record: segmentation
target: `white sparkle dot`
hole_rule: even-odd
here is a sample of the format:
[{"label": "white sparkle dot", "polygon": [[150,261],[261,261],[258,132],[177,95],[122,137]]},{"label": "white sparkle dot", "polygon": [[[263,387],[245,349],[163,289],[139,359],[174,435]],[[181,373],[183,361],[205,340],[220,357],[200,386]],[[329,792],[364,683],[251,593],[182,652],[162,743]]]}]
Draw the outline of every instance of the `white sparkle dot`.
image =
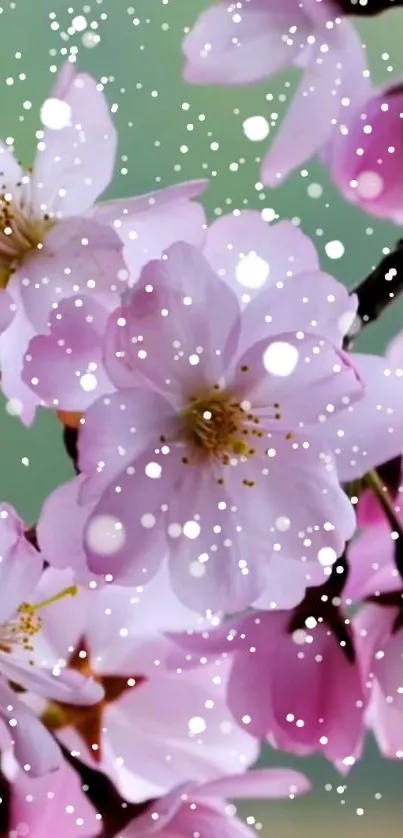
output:
[{"label": "white sparkle dot", "polygon": [[235,270],[236,278],[240,285],[247,288],[254,289],[260,288],[266,281],[270,273],[270,266],[268,262],[257,255],[255,251],[251,251],[238,262]]},{"label": "white sparkle dot", "polygon": [[299,357],[299,353],[297,348],[291,344],[284,342],[274,342],[266,349],[263,355],[263,363],[266,370],[270,373],[277,376],[284,377],[289,376],[294,370],[297,365]]},{"label": "white sparkle dot", "polygon": [[338,240],[333,240],[328,242],[327,242],[325,246],[325,250],[327,255],[330,259],[339,259],[344,255],[345,249],[344,245]]},{"label": "white sparkle dot", "polygon": [[378,198],[384,189],[384,183],[383,179],[379,173],[371,171],[366,171],[359,174],[357,178],[357,182],[356,191],[361,198],[371,200]]},{"label": "white sparkle dot", "polygon": [[325,567],[333,565],[337,559],[337,555],[333,548],[329,547],[322,547],[318,552],[318,559],[321,565]]},{"label": "white sparkle dot", "polygon": [[146,513],[141,516],[141,523],[144,528],[149,529],[153,528],[155,525],[156,521],[155,516],[151,513]]},{"label": "white sparkle dot", "polygon": [[48,98],[43,104],[40,111],[40,115],[41,121],[44,126],[53,130],[60,130],[65,128],[70,124],[71,116],[71,106],[67,101],[55,98]]},{"label": "white sparkle dot", "polygon": [[206,565],[197,560],[192,562],[189,566],[189,574],[195,578],[201,578],[205,574],[206,570]]},{"label": "white sparkle dot", "polygon": [[206,730],[206,723],[202,717],[197,716],[191,718],[188,723],[189,731],[193,734],[200,734]]},{"label": "white sparkle dot", "polygon": [[125,530],[121,522],[115,516],[109,515],[100,515],[94,517],[89,523],[86,534],[86,542],[90,549],[96,553],[107,556],[115,554],[121,549],[125,542]]},{"label": "white sparkle dot", "polygon": [[259,115],[246,118],[243,123],[243,129],[246,137],[252,141],[262,141],[269,135],[270,129],[269,123],[265,117],[260,115]]},{"label": "white sparkle dot", "polygon": [[75,31],[80,32],[85,30],[87,25],[87,23],[86,18],[82,15],[78,15],[72,19],[72,25],[75,30]]},{"label": "white sparkle dot", "polygon": [[288,531],[291,525],[291,522],[289,518],[285,516],[281,516],[276,520],[275,524],[276,528],[277,529],[282,532],[284,532]]},{"label": "white sparkle dot", "polygon": [[151,462],[146,465],[145,470],[146,475],[152,479],[156,479],[160,478],[162,472],[162,468],[160,464],[153,462]]},{"label": "white sparkle dot", "polygon": [[201,529],[199,524],[195,521],[187,521],[183,527],[183,531],[184,535],[191,539],[195,539],[199,536]]},{"label": "white sparkle dot", "polygon": [[90,392],[96,389],[98,383],[96,376],[92,373],[86,373],[81,376],[80,380],[80,384],[82,388],[85,392]]}]

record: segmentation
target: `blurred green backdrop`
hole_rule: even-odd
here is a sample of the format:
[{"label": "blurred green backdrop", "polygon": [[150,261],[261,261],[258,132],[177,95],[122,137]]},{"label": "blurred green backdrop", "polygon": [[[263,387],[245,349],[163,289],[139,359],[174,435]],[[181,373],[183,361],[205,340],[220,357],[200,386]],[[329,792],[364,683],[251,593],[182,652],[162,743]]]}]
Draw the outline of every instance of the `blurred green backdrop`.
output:
[{"label": "blurred green backdrop", "polygon": [[[0,9],[0,136],[14,138],[20,159],[28,165],[32,162],[40,103],[48,96],[55,72],[68,54],[75,54],[79,65],[102,80],[119,130],[120,144],[116,167],[116,177],[107,197],[137,194],[188,178],[209,177],[212,183],[204,201],[210,218],[239,207],[266,208],[281,217],[299,219],[303,229],[312,236],[322,255],[323,267],[350,286],[366,275],[401,234],[399,229],[372,219],[342,201],[331,185],[324,169],[311,163],[279,190],[265,190],[259,182],[259,161],[284,112],[297,75],[288,74],[254,88],[193,88],[181,81],[181,41],[186,26],[190,26],[209,0],[132,0],[93,0],[90,5],[62,0],[7,0]],[[316,791],[306,799],[292,803],[248,804],[242,811],[255,821],[262,834],[297,838],[348,835],[373,837],[385,830],[389,838],[401,837],[403,765],[381,761],[374,746],[368,746],[365,760],[344,780],[321,759],[296,760],[267,751],[264,762],[297,766],[309,773]],[[59,424],[44,412],[31,430],[22,428],[18,419],[9,416],[2,402],[0,409],[0,476],[1,498],[16,505],[30,522],[35,520],[46,493],[71,472],[61,444]],[[376,81],[385,81],[402,73],[403,11],[396,10],[360,24]],[[370,329],[360,343],[366,350],[380,351],[402,324],[403,303],[397,304],[377,327]],[[243,129],[245,118],[263,114],[270,123],[270,137],[262,142],[248,141]],[[338,259],[327,258],[325,244],[335,240],[343,244],[344,254]]]}]

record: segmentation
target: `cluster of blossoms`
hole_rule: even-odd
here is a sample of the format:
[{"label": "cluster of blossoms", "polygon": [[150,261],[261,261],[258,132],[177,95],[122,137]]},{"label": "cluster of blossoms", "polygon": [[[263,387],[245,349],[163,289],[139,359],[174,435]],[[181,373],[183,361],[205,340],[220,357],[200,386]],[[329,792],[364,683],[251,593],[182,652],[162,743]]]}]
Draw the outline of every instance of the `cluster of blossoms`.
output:
[{"label": "cluster of blossoms", "polygon": [[[403,513],[399,504],[403,442],[403,340],[397,336],[385,358],[351,352],[352,339],[366,319],[361,297],[321,270],[315,246],[300,229],[286,219],[270,225],[257,210],[237,210],[209,224],[199,200],[208,182],[186,182],[142,197],[95,203],[112,179],[117,137],[102,86],[67,62],[41,112],[44,129],[33,169],[24,172],[7,144],[0,145],[0,358],[2,391],[24,424],[31,426],[39,410],[53,411],[64,423],[76,474],[46,498],[37,524],[29,528],[6,502],[0,506],[0,733],[2,798],[7,801],[7,835],[122,838],[246,838],[250,833],[227,802],[231,798],[292,798],[309,790],[309,781],[296,770],[254,768],[262,743],[298,755],[320,752],[344,775],[360,757],[369,728],[386,758],[403,758]],[[400,86],[374,92],[358,35],[346,17],[352,4],[335,0],[280,0],[223,0],[203,13],[184,41],[187,80],[200,83],[251,84],[294,64],[304,70],[302,82],[263,164],[262,181],[273,187],[316,152],[344,195],[372,214],[399,222],[403,214],[403,188],[395,173],[394,156],[400,149]],[[383,273],[379,297],[397,272],[393,268]]]}]

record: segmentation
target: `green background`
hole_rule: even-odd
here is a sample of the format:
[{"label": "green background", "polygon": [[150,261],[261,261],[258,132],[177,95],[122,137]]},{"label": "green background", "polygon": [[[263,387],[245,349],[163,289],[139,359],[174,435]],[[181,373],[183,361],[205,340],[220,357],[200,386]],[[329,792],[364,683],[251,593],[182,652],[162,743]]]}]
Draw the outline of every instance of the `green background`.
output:
[{"label": "green background", "polygon": [[[189,178],[209,177],[212,183],[204,201],[210,218],[237,208],[270,208],[281,218],[300,219],[301,226],[314,240],[322,256],[323,267],[350,286],[365,276],[402,233],[396,227],[374,220],[341,200],[321,166],[308,163],[304,174],[297,172],[281,190],[264,190],[259,183],[259,162],[285,109],[297,77],[293,72],[253,88],[201,88],[188,86],[181,79],[182,60],[180,46],[185,27],[194,23],[198,13],[209,5],[208,0],[132,0],[96,0],[89,5],[71,4],[65,0],[15,0],[0,7],[0,135],[14,138],[19,158],[27,165],[32,163],[40,103],[49,95],[54,71],[69,53],[76,53],[79,66],[102,79],[121,136],[115,177],[107,197],[134,195]],[[383,829],[390,838],[401,835],[403,765],[380,760],[374,745],[369,745],[364,761],[344,780],[321,758],[305,760],[289,759],[274,752],[267,753],[265,762],[302,767],[314,782],[315,790],[309,797],[292,803],[248,804],[242,810],[263,824],[261,835],[320,838],[325,830],[328,838],[341,834],[375,836]],[[16,505],[29,522],[35,520],[46,493],[71,473],[61,442],[60,425],[44,412],[30,430],[24,429],[17,418],[9,417],[3,404],[0,408],[0,478],[1,498]],[[376,81],[396,78],[402,70],[403,11],[396,10],[360,24]],[[380,352],[402,323],[403,303],[397,303],[380,324],[369,330],[360,343],[363,348]],[[271,124],[270,137],[261,143],[248,141],[242,128],[245,118],[263,114]],[[346,249],[341,259],[329,260],[325,252],[326,242],[339,239]],[[83,32],[74,32],[71,20],[82,14],[88,24]],[[324,188],[320,198],[309,197],[307,187],[314,183]],[[239,164],[236,172],[230,169],[231,162]]]}]

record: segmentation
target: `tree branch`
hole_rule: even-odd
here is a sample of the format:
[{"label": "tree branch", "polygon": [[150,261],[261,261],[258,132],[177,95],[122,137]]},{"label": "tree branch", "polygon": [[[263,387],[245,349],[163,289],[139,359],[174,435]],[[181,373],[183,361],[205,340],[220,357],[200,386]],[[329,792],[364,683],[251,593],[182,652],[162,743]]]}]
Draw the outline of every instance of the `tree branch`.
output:
[{"label": "tree branch", "polygon": [[352,326],[344,341],[344,349],[348,350],[352,348],[353,343],[357,337],[366,326],[376,321],[385,311],[403,292],[403,238],[397,242],[395,250],[386,256],[372,272],[351,291],[358,296],[358,304],[357,319]]}]

